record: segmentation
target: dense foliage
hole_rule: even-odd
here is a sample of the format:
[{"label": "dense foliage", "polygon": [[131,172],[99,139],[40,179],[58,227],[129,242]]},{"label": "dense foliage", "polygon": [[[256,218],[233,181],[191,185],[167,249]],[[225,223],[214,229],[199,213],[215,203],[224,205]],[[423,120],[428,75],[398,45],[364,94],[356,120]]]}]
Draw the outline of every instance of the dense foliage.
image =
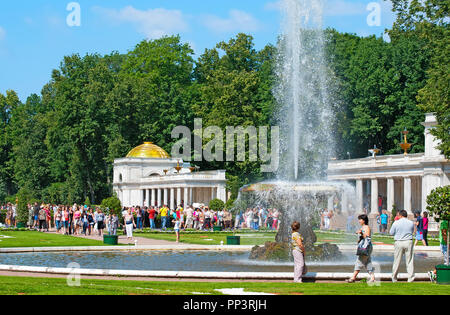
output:
[{"label": "dense foliage", "polygon": [[437,221],[441,221],[445,220],[450,221],[450,185],[443,187],[439,187],[432,191],[430,195],[427,198],[427,205],[428,203],[427,210],[433,215],[434,215]]},{"label": "dense foliage", "polygon": [[450,49],[450,33],[449,22],[450,0],[427,0],[423,1],[415,0],[392,0],[394,10],[397,14],[397,19],[390,34],[394,40],[408,36],[412,36],[420,38],[423,43],[422,49],[429,52],[429,67],[427,67],[427,76],[423,88],[419,90],[418,97],[419,107],[426,112],[435,112],[438,120],[438,126],[431,132],[442,141],[439,148],[447,158],[450,158],[450,104],[449,100],[450,92],[450,54],[448,53]]},{"label": "dense foliage", "polygon": [[[33,193],[32,197],[55,203],[80,203],[88,198],[94,205],[112,196],[112,163],[115,158],[124,157],[130,150],[146,141],[151,141],[170,152],[175,140],[170,137],[174,126],[185,126],[194,130],[194,118],[203,118],[203,127],[218,126],[225,132],[226,126],[273,126],[272,114],[276,107],[273,94],[276,47],[270,44],[260,50],[255,49],[253,38],[245,34],[239,34],[227,42],[222,42],[212,49],[207,49],[195,61],[193,50],[177,36],[165,37],[155,40],[143,41],[127,54],[112,53],[104,56],[96,54],[66,56],[42,90],[41,95],[31,95],[23,104],[13,90],[0,95],[0,202],[23,188]],[[336,157],[342,159],[364,157],[375,144],[384,154],[400,153],[401,131],[408,129],[413,153],[424,151],[423,125],[424,112],[437,112],[439,126],[434,133],[442,140],[441,148],[448,157],[450,115],[448,105],[449,82],[448,25],[448,1],[405,1],[397,0],[392,2],[399,18],[390,33],[391,43],[374,36],[364,37],[327,30],[326,52],[329,59],[329,73],[337,89],[332,90],[337,117],[334,134],[338,143]],[[196,162],[203,169],[227,169],[228,188],[236,199],[238,189],[244,185],[272,175],[260,173],[260,161],[252,162]]]}]

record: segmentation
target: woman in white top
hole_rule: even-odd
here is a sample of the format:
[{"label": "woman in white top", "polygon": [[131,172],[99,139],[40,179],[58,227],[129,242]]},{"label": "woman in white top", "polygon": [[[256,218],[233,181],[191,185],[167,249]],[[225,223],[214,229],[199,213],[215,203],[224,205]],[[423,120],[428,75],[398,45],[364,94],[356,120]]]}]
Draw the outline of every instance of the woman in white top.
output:
[{"label": "woman in white top", "polygon": [[128,210],[124,217],[124,221],[126,228],[127,238],[130,240],[134,239],[133,238],[133,227],[136,228],[136,225],[134,221],[134,217],[131,211],[131,209],[128,209]]}]

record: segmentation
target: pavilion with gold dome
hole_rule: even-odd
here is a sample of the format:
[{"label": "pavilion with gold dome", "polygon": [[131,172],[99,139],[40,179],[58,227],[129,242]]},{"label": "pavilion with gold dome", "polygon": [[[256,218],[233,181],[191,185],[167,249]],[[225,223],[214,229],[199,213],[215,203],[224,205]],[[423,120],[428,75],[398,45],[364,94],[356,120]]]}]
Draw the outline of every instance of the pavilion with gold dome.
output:
[{"label": "pavilion with gold dome", "polygon": [[178,204],[191,205],[195,203],[208,205],[211,200],[216,198],[226,202],[227,198],[226,185],[226,170],[208,171],[201,171],[180,159],[173,159],[165,150],[150,142],[145,143],[131,150],[126,157],[114,161],[114,179],[113,188],[124,207],[141,206],[159,206],[166,205],[175,210]]}]

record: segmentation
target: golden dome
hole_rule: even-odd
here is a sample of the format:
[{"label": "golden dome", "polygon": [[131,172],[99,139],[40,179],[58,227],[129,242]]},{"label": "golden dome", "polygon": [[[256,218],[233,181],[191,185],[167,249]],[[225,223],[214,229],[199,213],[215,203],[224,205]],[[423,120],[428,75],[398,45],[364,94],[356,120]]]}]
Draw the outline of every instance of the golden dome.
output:
[{"label": "golden dome", "polygon": [[142,145],[137,147],[130,151],[128,155],[127,154],[127,158],[144,158],[165,159],[169,159],[170,157],[168,153],[163,149],[158,146],[155,145],[151,142],[146,142]]}]

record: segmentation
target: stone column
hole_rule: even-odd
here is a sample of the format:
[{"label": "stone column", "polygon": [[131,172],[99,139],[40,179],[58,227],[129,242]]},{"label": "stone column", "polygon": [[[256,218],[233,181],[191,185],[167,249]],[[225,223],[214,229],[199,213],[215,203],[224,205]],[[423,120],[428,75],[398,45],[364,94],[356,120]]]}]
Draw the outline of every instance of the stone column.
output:
[{"label": "stone column", "polygon": [[177,196],[176,205],[177,207],[180,203],[181,205],[182,199],[182,195],[181,188],[177,188]]},{"label": "stone column", "polygon": [[168,194],[169,192],[167,188],[165,188],[164,191],[164,199],[163,201],[164,205],[168,205]]},{"label": "stone column", "polygon": [[345,214],[349,214],[348,201],[348,197],[345,191],[343,191],[342,194],[342,198],[341,202],[342,206],[342,213]]},{"label": "stone column", "polygon": [[358,213],[363,211],[364,203],[363,205],[364,200],[363,191],[363,180],[361,179],[357,179],[356,182],[356,199],[357,197],[356,204],[356,212]]},{"label": "stone column", "polygon": [[159,188],[157,190],[157,206],[159,207],[161,206],[162,194],[162,190],[163,189]]},{"label": "stone column", "polygon": [[387,181],[387,209],[390,213],[393,209],[393,205],[395,204],[395,182],[394,178],[388,178]]},{"label": "stone column", "polygon": [[194,197],[194,188],[189,188],[189,201],[191,205],[195,202]]},{"label": "stone column", "polygon": [[186,206],[190,204],[188,190],[190,189],[186,187],[184,189],[184,208],[186,208]]},{"label": "stone column", "polygon": [[141,189],[141,198],[139,206],[143,207],[145,206],[145,202],[144,202],[146,197],[145,194],[145,190]]},{"label": "stone column", "polygon": [[226,203],[227,201],[227,199],[226,186],[222,185],[221,184],[218,188],[218,199],[219,199]]},{"label": "stone column", "polygon": [[216,197],[216,187],[211,187],[211,200],[215,199]]},{"label": "stone column", "polygon": [[412,214],[412,197],[411,190],[412,192],[411,178],[409,177],[404,177],[404,210],[405,210],[409,213],[407,214]]},{"label": "stone column", "polygon": [[155,199],[156,195],[155,197],[156,194],[155,189],[151,189],[151,205],[153,208],[156,204],[156,197]]},{"label": "stone column", "polygon": [[373,214],[377,214],[378,212],[378,179],[374,178],[372,178],[371,181],[371,208],[370,213]]},{"label": "stone column", "polygon": [[170,209],[175,209],[175,190],[176,189],[172,188],[170,190]]}]

